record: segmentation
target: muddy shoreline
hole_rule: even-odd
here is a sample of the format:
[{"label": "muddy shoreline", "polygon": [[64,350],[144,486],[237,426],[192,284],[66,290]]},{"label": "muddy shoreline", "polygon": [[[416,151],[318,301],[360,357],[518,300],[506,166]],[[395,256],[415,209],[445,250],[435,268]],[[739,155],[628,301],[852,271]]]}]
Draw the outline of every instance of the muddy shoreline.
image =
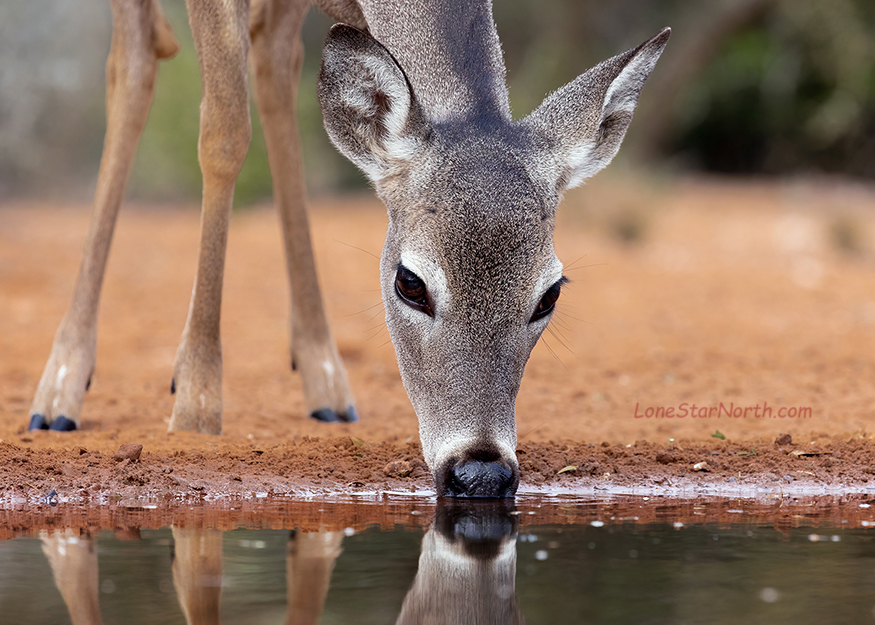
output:
[{"label": "muddy shoreline", "polygon": [[[355,437],[311,438],[271,445],[236,444],[218,439],[206,449],[195,448],[163,450],[160,444],[141,446],[132,440],[107,448],[108,441],[90,448],[54,433],[30,432],[19,435],[19,443],[0,441],[0,501],[90,503],[200,501],[223,499],[253,500],[266,497],[371,496],[382,492],[432,494],[433,484],[417,443],[367,442]],[[779,440],[737,443],[716,440],[709,443],[682,441],[662,445],[641,441],[629,445],[568,443],[523,443],[518,446],[522,493],[550,492],[581,495],[590,493],[688,496],[692,494],[750,496],[758,494],[803,495],[875,492],[875,445],[867,439],[796,444],[789,436]],[[181,443],[176,435],[164,434],[166,441]]]}]

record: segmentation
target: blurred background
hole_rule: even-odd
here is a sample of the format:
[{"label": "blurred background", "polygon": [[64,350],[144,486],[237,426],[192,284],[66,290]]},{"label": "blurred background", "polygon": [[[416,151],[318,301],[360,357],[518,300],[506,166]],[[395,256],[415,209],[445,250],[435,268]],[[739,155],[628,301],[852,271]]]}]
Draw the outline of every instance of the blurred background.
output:
[{"label": "blurred background", "polygon": [[[674,29],[672,41],[649,82],[620,159],[621,167],[644,165],[656,172],[794,177],[820,175],[871,181],[875,176],[875,4],[869,0],[715,0],[706,3],[675,0],[551,0],[546,3],[527,0],[495,0],[495,14],[506,57],[511,103],[516,118],[526,115],[547,94],[597,62],[640,43],[668,24]],[[111,18],[108,0],[0,2],[0,200],[27,197],[87,201],[92,193],[102,146],[104,123],[104,65],[110,42]],[[200,77],[182,0],[164,0],[163,4],[183,47],[177,58],[161,65],[155,100],[129,186],[129,197],[153,202],[197,200],[201,188],[196,149]],[[331,20],[314,10],[304,31],[307,54],[300,103],[309,192],[315,196],[366,187],[363,177],[329,146],[314,93],[321,44]],[[237,189],[237,205],[244,206],[270,197],[270,183],[264,145],[253,105],[255,134]]]}]

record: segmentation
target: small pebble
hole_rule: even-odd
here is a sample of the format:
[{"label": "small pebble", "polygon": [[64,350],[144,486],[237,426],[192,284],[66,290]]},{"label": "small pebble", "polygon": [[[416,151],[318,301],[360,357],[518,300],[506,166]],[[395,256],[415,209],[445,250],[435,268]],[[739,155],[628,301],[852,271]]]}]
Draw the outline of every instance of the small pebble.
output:
[{"label": "small pebble", "polygon": [[138,462],[143,448],[143,446],[139,444],[133,444],[125,443],[120,446],[113,456],[113,460],[120,462],[127,459],[131,462]]},{"label": "small pebble", "polygon": [[406,460],[397,459],[390,462],[383,468],[384,474],[389,477],[394,477],[401,478],[409,476],[413,469],[412,464]]}]

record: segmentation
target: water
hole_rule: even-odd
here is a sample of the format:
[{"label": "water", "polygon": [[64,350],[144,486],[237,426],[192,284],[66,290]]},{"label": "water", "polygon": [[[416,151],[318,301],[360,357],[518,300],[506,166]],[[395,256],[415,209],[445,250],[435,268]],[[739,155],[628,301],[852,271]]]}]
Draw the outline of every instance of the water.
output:
[{"label": "water", "polygon": [[[264,526],[294,527],[296,515],[307,530],[250,529],[259,522],[232,510],[224,517],[178,516],[175,528],[99,530],[105,523],[89,520],[72,529],[42,530],[35,536],[0,541],[0,623],[30,624],[95,623],[150,623],[320,623],[324,624],[443,623],[545,623],[727,623],[875,623],[875,533],[853,513],[868,515],[867,504],[847,506],[842,510],[815,504],[769,505],[770,517],[754,506],[733,502],[666,504],[647,522],[641,521],[656,503],[553,502],[462,504],[411,503],[387,512],[366,504],[340,509],[325,503],[303,509],[287,506],[264,515]],[[379,517],[383,527],[368,524],[368,515]],[[106,523],[120,523],[103,510]],[[222,531],[204,526],[238,527]],[[54,519],[69,518],[53,509]],[[689,522],[697,514],[703,523]]]}]

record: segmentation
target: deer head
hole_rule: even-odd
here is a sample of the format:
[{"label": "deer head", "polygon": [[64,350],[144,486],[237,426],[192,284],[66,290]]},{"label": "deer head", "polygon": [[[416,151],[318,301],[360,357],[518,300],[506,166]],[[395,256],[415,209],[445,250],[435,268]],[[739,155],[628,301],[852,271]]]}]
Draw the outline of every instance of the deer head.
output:
[{"label": "deer head", "polygon": [[[389,224],[381,261],[381,284],[388,328],[396,351],[402,379],[418,417],[423,452],[440,496],[511,497],[520,480],[516,453],[515,400],[529,355],[550,321],[565,279],[553,246],[554,215],[562,193],[605,167],[616,153],[628,127],[642,87],[669,38],[669,28],[634,49],[602,62],[548,97],[538,109],[520,121],[510,119],[500,54],[488,3],[478,2],[481,10],[468,15],[465,44],[440,43],[446,27],[429,34],[427,26],[409,23],[410,34],[398,34],[399,24],[386,22],[377,9],[365,10],[371,34],[343,25],[333,26],[325,45],[319,83],[319,97],[327,131],[334,145],[366,174],[388,209]],[[449,19],[467,19],[463,8]],[[375,37],[395,43],[387,49]]]}]

